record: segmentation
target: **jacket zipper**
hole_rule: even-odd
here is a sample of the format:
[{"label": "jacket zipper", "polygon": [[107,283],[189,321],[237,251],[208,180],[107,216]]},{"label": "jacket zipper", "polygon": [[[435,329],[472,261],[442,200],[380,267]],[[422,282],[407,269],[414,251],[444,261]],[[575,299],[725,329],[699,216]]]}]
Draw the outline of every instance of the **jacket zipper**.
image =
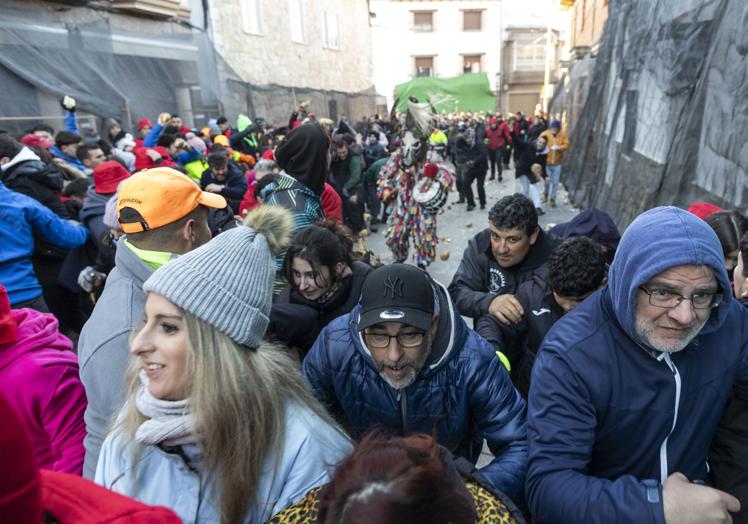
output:
[{"label": "jacket zipper", "polygon": [[668,475],[667,450],[667,444],[669,436],[673,433],[677,422],[679,407],[681,388],[681,378],[678,370],[668,353],[664,353],[660,356],[666,363],[673,374],[676,388],[675,395],[675,408],[671,430],[665,438],[660,447],[660,467],[661,483],[664,484]]},{"label": "jacket zipper", "polygon": [[401,417],[402,431],[403,436],[406,436],[408,431],[407,420],[407,400],[406,395],[404,390],[399,390],[397,398],[400,404]]}]

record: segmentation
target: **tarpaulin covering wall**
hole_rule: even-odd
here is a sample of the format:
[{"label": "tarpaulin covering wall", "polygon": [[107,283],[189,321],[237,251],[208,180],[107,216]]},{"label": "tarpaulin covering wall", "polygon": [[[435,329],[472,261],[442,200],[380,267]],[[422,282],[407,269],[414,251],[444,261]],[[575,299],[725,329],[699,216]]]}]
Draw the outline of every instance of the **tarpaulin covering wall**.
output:
[{"label": "tarpaulin covering wall", "polygon": [[424,77],[417,77],[410,81],[396,86],[395,95],[399,101],[397,110],[404,112],[407,108],[407,99],[413,95],[421,101],[432,100],[437,110],[450,112],[459,111],[475,111],[494,112],[496,107],[496,99],[490,88],[489,82],[485,73],[470,73],[448,78]]},{"label": "tarpaulin covering wall", "polygon": [[[571,133],[571,146],[564,163],[562,178],[574,203],[583,207],[599,207],[610,213],[620,226],[626,226],[641,212],[654,206],[670,204],[685,207],[694,201],[704,200],[745,213],[748,209],[748,142],[745,131],[748,126],[748,3],[744,0],[620,0],[611,3],[607,25],[591,78],[588,95]],[[555,113],[564,111],[563,101],[550,110]]]},{"label": "tarpaulin covering wall", "polygon": [[155,118],[162,111],[177,112],[175,89],[184,86],[199,86],[201,104],[217,104],[217,84],[212,46],[205,32],[185,30],[156,35],[112,30],[106,12],[98,12],[84,21],[74,23],[64,22],[53,10],[5,5],[0,7],[0,117],[33,116],[41,114],[37,91],[59,98],[65,94],[73,96],[82,110],[103,117]]}]

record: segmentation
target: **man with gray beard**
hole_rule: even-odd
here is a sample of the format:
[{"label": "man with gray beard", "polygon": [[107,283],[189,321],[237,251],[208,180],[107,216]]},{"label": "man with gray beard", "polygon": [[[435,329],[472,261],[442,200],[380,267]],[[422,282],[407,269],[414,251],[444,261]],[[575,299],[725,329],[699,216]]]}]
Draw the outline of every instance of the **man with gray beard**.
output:
[{"label": "man with gray beard", "polygon": [[733,297],[719,240],[710,227],[696,216],[675,207],[659,207],[641,214],[623,234],[605,286],[554,325],[544,339],[534,366],[528,401],[529,466],[527,488],[528,503],[535,523],[699,524],[733,522],[730,513],[740,510],[740,503],[731,495],[704,485],[708,472],[707,455],[714,431],[733,388],[737,396],[748,400],[748,314]]},{"label": "man with gray beard", "polygon": [[371,272],[363,284],[360,303],[351,313],[337,318],[323,330],[304,361],[303,372],[316,396],[355,438],[375,428],[400,435],[419,433],[431,434],[456,456],[458,466],[466,473],[473,473],[484,439],[495,456],[492,462],[478,471],[490,484],[523,507],[526,457],[525,405],[491,346],[466,325],[454,306],[445,287],[431,279],[427,273],[411,265],[393,264]]}]

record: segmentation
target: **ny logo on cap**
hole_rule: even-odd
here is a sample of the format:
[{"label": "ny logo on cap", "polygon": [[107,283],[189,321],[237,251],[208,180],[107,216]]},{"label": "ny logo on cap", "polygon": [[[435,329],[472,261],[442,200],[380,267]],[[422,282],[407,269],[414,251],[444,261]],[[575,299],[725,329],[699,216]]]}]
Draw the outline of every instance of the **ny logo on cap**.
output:
[{"label": "ny logo on cap", "polygon": [[386,297],[389,295],[392,300],[398,297],[403,297],[403,288],[404,282],[398,277],[393,278],[389,276],[384,282],[384,291],[383,296]]}]

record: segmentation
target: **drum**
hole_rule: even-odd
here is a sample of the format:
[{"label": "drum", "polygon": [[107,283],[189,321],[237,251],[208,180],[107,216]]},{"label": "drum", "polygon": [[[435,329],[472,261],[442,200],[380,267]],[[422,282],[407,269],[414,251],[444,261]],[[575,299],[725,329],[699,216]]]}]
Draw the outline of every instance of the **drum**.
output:
[{"label": "drum", "polygon": [[422,178],[415,186],[413,192],[413,198],[424,210],[430,214],[435,215],[447,203],[448,194],[444,186],[437,181],[429,178]]}]

